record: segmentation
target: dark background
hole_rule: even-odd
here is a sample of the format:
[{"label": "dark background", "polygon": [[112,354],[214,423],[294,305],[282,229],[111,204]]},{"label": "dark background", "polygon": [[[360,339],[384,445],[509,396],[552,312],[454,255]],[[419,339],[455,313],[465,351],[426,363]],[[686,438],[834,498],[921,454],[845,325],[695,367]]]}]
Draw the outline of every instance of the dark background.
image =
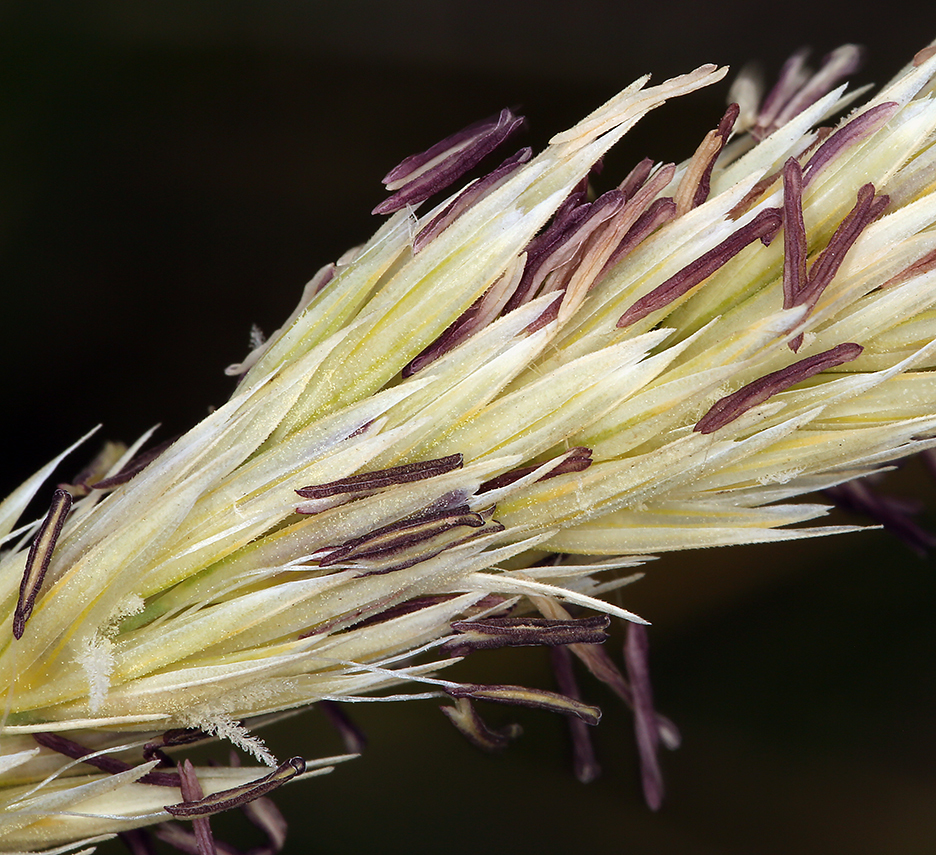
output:
[{"label": "dark background", "polygon": [[[647,70],[658,81],[708,61],[740,66],[756,59],[773,75],[789,52],[807,43],[820,55],[845,41],[865,43],[870,53],[857,81],[883,83],[936,34],[936,13],[914,14],[915,4],[615,2],[551,0],[534,4],[503,2],[141,2],[89,0],[79,3],[0,3],[0,277],[3,299],[0,356],[3,390],[1,494],[99,421],[107,437],[129,440],[159,420],[164,438],[185,429],[231,391],[222,369],[245,354],[250,323],[273,330],[292,308],[306,279],[377,226],[367,212],[383,197],[379,177],[404,156],[505,105],[519,106],[531,119],[527,139],[537,147]],[[597,738],[606,775],[585,787],[568,772],[563,721],[546,714],[488,709],[491,721],[522,720],[526,735],[502,757],[479,756],[460,739],[429,702],[355,709],[371,740],[366,755],[325,778],[288,788],[278,799],[291,821],[291,852],[568,851],[572,845],[632,853],[928,853],[936,850],[936,651],[934,566],[878,532],[805,545],[753,547],[665,557],[625,596],[626,605],[652,621],[651,642],[659,706],[682,726],[685,746],[664,758],[670,795],[661,813],[651,814],[640,802],[629,715],[598,685],[582,681],[588,698],[606,710]],[[643,155],[682,160],[722,113],[725,84],[660,109],[625,141],[606,167],[611,184]],[[462,673],[469,679],[552,685],[543,655],[478,655]],[[275,752],[317,756],[340,748],[318,712],[311,712],[267,736]],[[936,506],[936,489],[911,466],[895,484]]]}]

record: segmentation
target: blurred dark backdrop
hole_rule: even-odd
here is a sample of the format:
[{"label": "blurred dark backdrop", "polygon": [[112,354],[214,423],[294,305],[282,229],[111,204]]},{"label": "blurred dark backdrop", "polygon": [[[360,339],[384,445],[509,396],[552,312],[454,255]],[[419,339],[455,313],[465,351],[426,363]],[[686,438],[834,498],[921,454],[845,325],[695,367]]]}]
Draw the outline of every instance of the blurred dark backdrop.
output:
[{"label": "blurred dark backdrop", "polygon": [[[621,0],[326,2],[146,2],[89,0],[81,3],[0,3],[0,270],[4,300],[0,349],[4,392],[2,494],[98,421],[107,437],[131,439],[159,420],[164,438],[185,429],[230,393],[222,368],[245,354],[250,324],[274,330],[315,270],[373,232],[369,209],[383,197],[378,179],[400,158],[505,105],[519,106],[530,119],[529,141],[537,147],[646,70],[659,80],[711,60],[735,67],[759,59],[771,75],[795,48],[810,43],[818,56],[846,40],[868,45],[868,62],[857,81],[882,83],[936,34],[936,14],[914,4],[629,2]],[[834,541],[663,557],[624,600],[650,621],[658,704],[683,727],[685,746],[664,758],[670,793],[662,812],[651,815],[640,802],[629,717],[600,687],[586,683],[587,696],[607,710],[597,735],[605,776],[587,787],[576,783],[566,767],[563,722],[545,714],[488,711],[492,721],[521,720],[527,733],[504,757],[479,756],[463,743],[429,702],[355,709],[372,742],[365,756],[321,779],[290,788],[279,799],[292,823],[291,852],[567,851],[572,845],[637,853],[930,853],[936,848],[935,566],[877,532]],[[613,177],[644,155],[681,160],[722,114],[727,85],[688,97],[655,113],[620,146],[606,169]],[[466,673],[480,679],[551,686],[544,658],[534,653],[476,658]],[[318,712],[267,735],[277,753],[314,756],[340,749]],[[930,482],[910,466],[895,485],[936,504]]]}]

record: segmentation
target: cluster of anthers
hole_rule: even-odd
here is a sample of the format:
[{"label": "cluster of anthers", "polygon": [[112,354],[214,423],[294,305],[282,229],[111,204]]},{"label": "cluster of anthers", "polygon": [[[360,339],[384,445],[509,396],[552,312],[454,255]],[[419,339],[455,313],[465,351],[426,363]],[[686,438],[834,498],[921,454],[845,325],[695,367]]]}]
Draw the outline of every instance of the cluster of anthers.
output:
[{"label": "cluster of anthers", "polygon": [[[870,103],[828,128],[822,125],[854,99],[840,82],[859,62],[856,47],[831,53],[816,74],[796,55],[763,101],[750,76],[736,82],[731,106],[685,164],[641,162],[618,185],[594,199],[589,182],[606,151],[652,108],[723,78],[727,70],[708,66],[650,88],[643,77],[535,155],[526,147],[422,216],[415,207],[453,184],[519,130],[523,120],[506,110],[399,164],[384,180],[391,195],[374,212],[391,215],[369,242],[318,273],[285,325],[228,372],[240,377],[232,398],[181,438],[151,453],[110,443],[84,472],[55,491],[48,515],[14,530],[17,520],[70,448],[0,503],[0,620],[0,690],[0,849],[73,848],[119,832],[134,851],[147,852],[143,825],[188,851],[214,852],[208,816],[241,806],[267,831],[269,853],[283,846],[282,822],[264,795],[283,782],[330,769],[340,758],[278,763],[249,730],[285,712],[318,704],[330,714],[354,754],[361,740],[336,702],[448,697],[443,713],[483,749],[502,748],[517,731],[488,728],[474,706],[480,700],[548,709],[570,717],[577,775],[587,781],[598,772],[587,734],[600,712],[582,700],[573,670],[576,659],[633,709],[646,798],[655,808],[663,797],[657,746],[676,747],[679,732],[652,707],[643,620],[599,597],[638,578],[621,574],[655,552],[816,536],[852,529],[844,526],[788,527],[825,514],[825,505],[787,501],[817,489],[881,514],[923,544],[927,537],[853,480],[936,444],[936,105],[933,101],[936,48],[925,49]],[[449,681],[439,673],[474,650],[538,644],[551,649],[558,691]],[[272,768],[194,767],[169,755],[195,740],[226,738]],[[629,622],[622,666],[602,647],[611,617]],[[392,688],[416,683],[422,691],[394,694]]]}]

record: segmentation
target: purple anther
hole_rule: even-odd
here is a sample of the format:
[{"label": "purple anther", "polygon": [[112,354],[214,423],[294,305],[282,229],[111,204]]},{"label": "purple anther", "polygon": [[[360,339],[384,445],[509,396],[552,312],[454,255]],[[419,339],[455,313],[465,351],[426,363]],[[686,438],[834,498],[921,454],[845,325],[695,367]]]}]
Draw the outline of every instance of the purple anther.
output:
[{"label": "purple anther", "polygon": [[798,361],[789,366],[766,375],[746,385],[734,393],[718,400],[696,424],[693,430],[705,434],[712,433],[738,418],[749,410],[788,388],[821,372],[853,360],[862,353],[863,347],[854,343],[843,343],[829,350]]},{"label": "purple anther", "polygon": [[498,116],[472,125],[448,137],[422,153],[408,157],[386,175],[383,182],[394,194],[373,209],[373,214],[388,214],[424,200],[447,187],[466,173],[522,126],[525,120],[505,108]]},{"label": "purple anther", "polygon": [[[209,820],[206,816],[192,816],[192,830],[194,834],[197,855],[218,855]],[[204,795],[193,766],[187,758],[180,766],[180,789],[184,803],[196,803],[202,800]]]},{"label": "purple anther", "polygon": [[[592,463],[592,450],[583,446],[571,448],[560,457],[556,466],[537,480],[542,481],[563,474],[585,471]],[[510,470],[482,483],[479,488],[478,492],[483,493],[504,487],[535,471],[540,466],[530,465]]]},{"label": "purple anther", "polygon": [[633,705],[636,737],[640,762],[642,787],[648,806],[653,810],[658,810],[662,803],[664,789],[661,770],[657,754],[660,740],[656,713],[654,709],[648,659],[648,635],[645,627],[629,622],[624,650],[625,662],[634,700]]},{"label": "purple anther", "polygon": [[593,202],[579,205],[560,221],[556,221],[535,243],[531,242],[523,275],[517,289],[505,306],[504,313],[511,311],[535,297],[544,281],[549,274],[572,261],[576,253],[598,228],[621,210],[625,203],[625,195],[616,189],[607,192]]},{"label": "purple anther", "polygon": [[319,566],[326,567],[342,562],[374,557],[387,558],[433,538],[453,528],[459,527],[482,528],[487,520],[482,513],[468,511],[468,505],[453,509],[414,515],[353,539],[333,549],[319,561]]},{"label": "purple anther", "polygon": [[[48,732],[39,732],[32,735],[35,742],[41,746],[73,759],[79,760],[111,775],[127,771],[133,768],[130,764],[109,755],[96,755],[93,750],[56,733]],[[138,779],[139,783],[168,787],[179,787],[178,772],[164,772],[152,771]]]},{"label": "purple anther", "polygon": [[789,158],[786,163],[783,170],[784,257],[783,274],[783,308],[788,309],[798,304],[797,300],[806,285],[806,270],[807,242],[802,205],[802,170],[796,158]]},{"label": "purple anther", "polygon": [[632,324],[656,311],[664,308],[687,293],[711,275],[751,243],[759,239],[767,246],[779,229],[782,222],[780,210],[771,208],[763,210],[746,225],[738,229],[724,241],[692,262],[676,274],[633,304],[618,320],[617,327],[622,328]]},{"label": "purple anther", "polygon": [[576,716],[590,725],[597,725],[602,714],[598,708],[558,693],[512,685],[489,685],[465,684],[465,685],[445,687],[446,693],[456,698],[470,697],[474,699],[547,710],[565,715]]},{"label": "purple anther", "polygon": [[241,805],[265,795],[297,776],[305,772],[305,760],[300,757],[294,757],[284,763],[268,775],[250,783],[212,794],[197,801],[163,806],[165,810],[176,817],[189,818],[212,815]]},{"label": "purple anther", "polygon": [[654,201],[627,232],[608,260],[605,269],[609,269],[635,249],[642,242],[664,224],[675,218],[676,214],[676,204],[672,197],[663,197]]},{"label": "purple anther", "polygon": [[453,322],[429,345],[425,348],[403,367],[401,373],[404,378],[412,376],[453,349],[468,337],[476,319],[480,312],[484,296],[477,299],[466,311]]},{"label": "purple anther", "polygon": [[881,290],[895,286],[932,270],[936,267],[936,248],[928,253],[925,254],[915,261],[880,285]]},{"label": "purple anther", "polygon": [[467,187],[441,211],[419,230],[413,240],[413,252],[417,253],[434,238],[443,231],[465,211],[481,199],[503,184],[519,166],[528,161],[532,154],[532,148],[525,147],[506,160],[498,167],[487,175]]},{"label": "purple anther", "polygon": [[447,655],[462,656],[475,650],[494,649],[509,646],[552,646],[572,644],[601,644],[609,638],[606,631],[610,621],[607,616],[594,616],[588,618],[563,620],[529,617],[502,617],[452,622],[451,627],[458,635],[446,642],[442,647]]},{"label": "purple anther", "polygon": [[[571,737],[574,775],[582,783],[589,783],[597,779],[602,772],[596,756],[589,726],[581,718],[570,716],[567,720]],[[559,646],[549,649],[553,671],[560,693],[577,701],[581,701],[581,693],[573,670],[572,655],[566,647]]]},{"label": "purple anther", "polygon": [[369,492],[397,484],[409,483],[437,476],[462,467],[463,459],[462,454],[453,454],[446,457],[397,466],[356,475],[323,484],[304,487],[294,491],[305,499],[319,499],[345,493]]},{"label": "purple anther", "polygon": [[828,163],[848,148],[862,141],[878,130],[882,126],[898,111],[899,105],[895,102],[885,102],[867,110],[830,135],[818,148],[803,168],[803,187],[807,187]]},{"label": "purple anther", "polygon": [[14,613],[12,630],[14,638],[18,640],[22,637],[25,630],[26,623],[30,616],[52,556],[56,543],[72,504],[72,497],[66,490],[58,489],[54,492],[50,508],[31,545],[28,554],[20,587],[18,599]]},{"label": "purple anther", "polygon": [[798,294],[795,305],[815,305],[822,293],[834,277],[844,260],[846,254],[863,230],[875,220],[885,209],[890,199],[885,195],[875,197],[874,185],[866,184],[859,189],[855,206],[842,221],[827,244],[811,267],[805,287]]},{"label": "purple anther", "polygon": [[759,139],[766,136],[776,127],[775,119],[783,108],[809,78],[809,71],[806,65],[806,59],[809,54],[808,48],[801,48],[789,57],[782,67],[775,85],[764,99],[759,110],[757,121],[755,138]]},{"label": "purple anther", "polygon": [[654,161],[650,158],[644,158],[632,169],[618,187],[624,194],[627,199],[631,199],[634,195],[643,185],[649,176],[654,166]]},{"label": "purple anther", "polygon": [[741,109],[737,103],[731,103],[721,119],[715,132],[718,142],[714,148],[702,173],[691,203],[692,208],[698,207],[707,200],[710,190],[711,175],[716,162],[730,136]]},{"label": "purple anther", "polygon": [[87,486],[93,489],[102,490],[109,490],[128,482],[149,465],[174,443],[178,436],[161,443],[154,447],[137,455],[131,460],[115,475],[105,478]]},{"label": "purple anther", "polygon": [[805,110],[859,69],[864,60],[864,51],[859,45],[847,44],[836,49],[825,56],[819,70],[808,78],[785,104],[773,122],[774,127],[780,127]]}]

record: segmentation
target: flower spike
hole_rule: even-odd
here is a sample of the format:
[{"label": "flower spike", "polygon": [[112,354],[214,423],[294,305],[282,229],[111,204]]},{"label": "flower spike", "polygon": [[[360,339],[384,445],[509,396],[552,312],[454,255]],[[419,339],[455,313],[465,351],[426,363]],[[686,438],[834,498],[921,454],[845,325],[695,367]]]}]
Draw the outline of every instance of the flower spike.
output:
[{"label": "flower spike", "polygon": [[[636,581],[652,553],[855,532],[857,526],[816,524],[828,506],[796,497],[815,491],[880,518],[919,549],[931,543],[902,504],[877,497],[855,480],[936,444],[936,102],[936,56],[926,50],[866,106],[823,130],[849,100],[840,81],[859,63],[860,51],[847,45],[831,54],[814,75],[796,55],[762,105],[749,78],[703,140],[689,140],[683,164],[643,159],[618,183],[600,171],[606,154],[647,112],[722,79],[728,70],[707,65],[657,85],[642,77],[535,154],[525,148],[467,187],[463,176],[516,132],[524,121],[508,110],[455,134],[390,170],[377,234],[316,274],[290,317],[268,339],[253,333],[249,356],[227,369],[239,381],[230,399],[165,448],[109,444],[70,486],[62,485],[43,521],[16,523],[61,459],[45,467],[0,505],[0,688],[0,850],[38,850],[117,833],[143,853],[143,827],[189,852],[233,852],[212,837],[209,816],[249,804],[274,853],[283,845],[283,823],[262,798],[284,783],[325,771],[364,748],[364,738],[342,712],[344,702],[451,698],[442,711],[471,742],[488,751],[504,748],[520,728],[488,728],[473,705],[485,701],[562,714],[570,721],[576,777],[592,781],[600,769],[587,731],[602,715],[571,670],[575,658],[633,711],[646,801],[655,809],[664,797],[657,747],[677,748],[680,731],[651,704],[647,620],[604,596]],[[322,703],[351,755],[280,763],[253,731],[278,716]],[[558,689],[444,680],[445,669],[508,646],[537,646],[551,658]],[[190,765],[192,743],[225,740],[259,765]],[[630,624],[623,660],[604,648],[614,619]],[[450,196],[422,215],[414,207],[442,191]]]}]

